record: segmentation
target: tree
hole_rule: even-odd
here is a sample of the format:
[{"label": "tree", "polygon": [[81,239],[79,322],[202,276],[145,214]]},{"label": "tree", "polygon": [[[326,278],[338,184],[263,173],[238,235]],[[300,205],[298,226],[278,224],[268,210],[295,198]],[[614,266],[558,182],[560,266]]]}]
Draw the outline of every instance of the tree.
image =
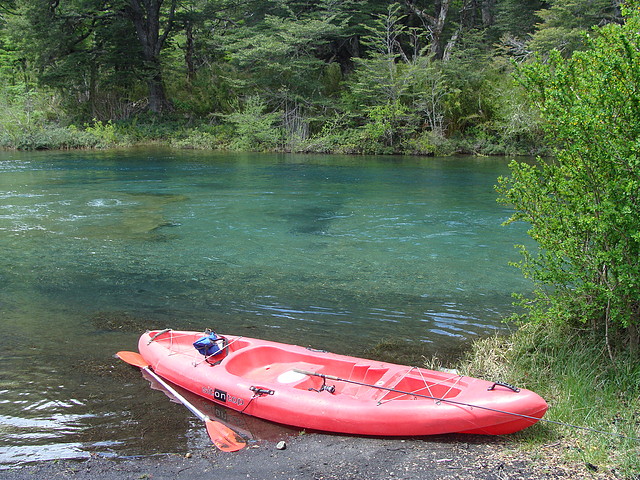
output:
[{"label": "tree", "polygon": [[131,98],[130,92],[134,91],[140,68],[140,54],[134,33],[128,20],[108,2],[101,0],[71,0],[64,2],[44,2],[37,0],[16,0],[17,15],[7,17],[7,32],[17,51],[21,61],[20,68],[26,73],[36,77],[40,86],[51,87],[62,94],[62,99],[68,114],[73,117],[108,119],[124,116],[119,106]]},{"label": "tree", "polygon": [[138,40],[142,48],[142,52],[146,74],[148,89],[149,109],[157,114],[173,108],[166,97],[163,79],[160,54],[167,41],[168,37],[174,29],[177,0],[129,0],[124,9],[134,25]]},{"label": "tree", "polygon": [[535,26],[541,20],[536,13],[548,6],[546,1],[540,0],[501,0],[496,6],[496,11],[495,15],[496,21],[496,28],[500,36],[507,34],[517,36],[521,38],[529,34],[534,30]]},{"label": "tree", "polygon": [[20,59],[17,50],[13,41],[6,31],[6,24],[3,17],[8,11],[9,6],[5,7],[0,3],[0,82],[5,86],[14,85],[19,82],[18,77],[18,72],[20,69]]},{"label": "tree", "polygon": [[531,40],[530,46],[535,52],[542,53],[548,52],[555,48],[567,55],[577,49],[581,49],[584,45],[584,33],[594,26],[599,26],[609,23],[619,23],[621,19],[619,4],[620,0],[593,0],[586,2],[582,0],[548,0],[550,7],[539,10],[537,14],[542,20]]},{"label": "tree", "polygon": [[174,20],[177,0],[70,0],[65,2],[32,0],[16,0],[19,16],[10,20],[8,28],[24,54],[34,65],[39,74],[41,82],[66,92],[67,99],[90,106],[88,114],[97,114],[101,110],[99,97],[108,98],[108,92],[114,88],[119,91],[119,96],[129,97],[125,92],[133,90],[138,79],[143,78],[148,87],[148,109],[159,113],[170,108],[164,89],[160,54],[175,26]]},{"label": "tree", "polygon": [[443,33],[449,11],[451,0],[434,0],[432,15],[425,9],[421,8],[412,0],[407,0],[407,5],[413,14],[417,16],[422,22],[424,28],[429,33],[430,41],[430,53],[436,58],[442,58],[444,54]]},{"label": "tree", "polygon": [[[314,8],[295,9],[296,3],[278,2],[282,10],[279,15],[265,14],[262,20],[254,25],[239,26],[225,39],[228,55],[231,61],[242,72],[239,84],[244,83],[245,97],[255,103],[255,94],[259,92],[261,99],[265,101],[263,107],[282,112],[282,124],[286,132],[286,148],[293,148],[308,138],[310,131],[310,119],[316,108],[322,108],[323,75],[328,64],[321,58],[324,50],[341,33],[345,16],[343,11],[334,9],[334,2],[322,2]],[[255,113],[255,107],[247,110]]]},{"label": "tree", "polygon": [[529,44],[531,35],[534,31],[536,26],[541,20],[537,13],[545,7],[547,3],[540,0],[504,0],[497,5],[496,20],[494,28],[496,38],[500,41],[501,47],[508,55],[519,60],[527,59],[532,53]]},{"label": "tree", "polygon": [[[365,137],[393,150],[401,137],[415,128],[417,118],[409,110],[404,100],[412,84],[412,75],[418,71],[410,68],[411,62],[421,55],[419,51],[405,52],[403,45],[406,36],[412,34],[403,22],[405,16],[401,14],[401,5],[392,3],[385,14],[376,15],[375,25],[367,28],[368,32],[362,41],[368,48],[368,56],[355,59],[356,68],[349,82],[349,93],[347,97],[351,113],[359,113],[363,116]],[[418,38],[414,38],[414,46],[419,50]]]},{"label": "tree", "polygon": [[626,346],[630,352],[638,353],[640,317],[640,117],[640,1],[630,0],[624,11],[627,19],[624,25],[610,24],[595,30],[586,40],[586,48],[565,60],[557,50],[550,55],[548,63],[538,62],[522,68],[521,79],[540,109],[549,136],[557,142],[557,153],[553,159],[532,165],[522,162],[512,162],[511,176],[500,180],[499,189],[503,201],[516,208],[511,221],[522,220],[531,224],[529,234],[539,245],[539,251],[522,250],[524,256],[519,268],[536,283],[534,298],[528,305],[534,315],[567,324],[584,323],[603,335],[612,355],[616,347]]}]

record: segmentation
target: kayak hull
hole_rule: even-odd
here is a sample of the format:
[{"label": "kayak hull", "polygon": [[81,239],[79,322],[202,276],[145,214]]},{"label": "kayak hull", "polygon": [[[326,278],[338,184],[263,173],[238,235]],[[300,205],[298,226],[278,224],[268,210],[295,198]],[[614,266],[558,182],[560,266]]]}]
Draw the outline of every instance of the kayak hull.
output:
[{"label": "kayak hull", "polygon": [[138,350],[156,374],[198,395],[237,411],[271,421],[306,429],[358,435],[387,436],[418,436],[451,433],[506,434],[521,430],[537,422],[547,410],[547,404],[540,396],[528,390],[519,390],[475,378],[318,351],[298,346],[244,337],[226,336],[227,345],[219,354],[205,359],[192,344],[205,334],[198,332],[168,330],[147,332],[140,337]]}]

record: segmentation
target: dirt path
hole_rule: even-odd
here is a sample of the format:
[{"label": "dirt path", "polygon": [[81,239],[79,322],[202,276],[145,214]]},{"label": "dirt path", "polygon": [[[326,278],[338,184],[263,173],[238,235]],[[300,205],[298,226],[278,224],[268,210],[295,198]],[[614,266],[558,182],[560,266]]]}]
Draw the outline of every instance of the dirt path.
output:
[{"label": "dirt path", "polygon": [[554,447],[538,449],[535,462],[529,455],[514,454],[509,444],[510,439],[479,436],[447,436],[424,439],[380,439],[314,434],[305,434],[287,440],[286,449],[278,450],[273,442],[256,443],[245,450],[228,455],[208,446],[190,454],[171,454],[131,459],[111,459],[96,457],[80,461],[52,461],[0,471],[0,478],[4,480],[51,479],[102,480],[166,480],[170,479],[279,480],[317,480],[462,479],[498,480],[513,479],[611,478],[575,465],[571,466],[557,461]]}]

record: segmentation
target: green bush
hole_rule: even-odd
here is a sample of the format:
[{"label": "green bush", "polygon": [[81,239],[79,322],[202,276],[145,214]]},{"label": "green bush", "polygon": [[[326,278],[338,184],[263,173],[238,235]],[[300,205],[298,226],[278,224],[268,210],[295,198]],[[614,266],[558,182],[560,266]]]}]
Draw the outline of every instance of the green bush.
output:
[{"label": "green bush", "polygon": [[91,133],[71,127],[46,126],[41,128],[33,129],[23,132],[20,134],[15,133],[9,136],[7,134],[0,136],[0,147],[7,149],[26,150],[74,149],[87,148],[95,148],[102,147],[100,139]]},{"label": "green bush", "polygon": [[202,126],[187,130],[176,138],[172,138],[170,142],[172,147],[186,149],[199,149],[203,150],[212,149],[223,149],[227,147],[231,141],[232,134],[223,127],[215,128]]},{"label": "green bush", "polygon": [[414,137],[410,137],[403,142],[403,150],[405,154],[434,156],[447,156],[453,154],[455,151],[455,144],[443,135],[433,131],[424,131]]},{"label": "green bush", "polygon": [[534,298],[523,303],[531,312],[531,320],[574,325],[588,325],[606,339],[609,357],[613,358],[617,350],[640,354],[640,214],[638,202],[640,186],[640,92],[640,2],[634,0],[624,10],[628,16],[625,25],[606,25],[588,40],[588,48],[566,60],[556,51],[546,63],[537,62],[522,69],[522,80],[542,113],[545,128],[557,147],[555,158],[533,165],[517,162],[511,163],[511,177],[500,179],[501,200],[517,210],[511,221],[521,220],[531,224],[530,235],[540,247],[534,252],[522,247],[523,259],[519,265],[525,275],[535,282]]},{"label": "green bush", "polygon": [[284,141],[284,133],[281,125],[282,121],[282,114],[279,112],[269,112],[266,103],[257,96],[252,96],[247,99],[242,107],[236,112],[226,116],[226,120],[235,126],[235,136],[230,145],[231,149],[246,151],[268,151],[275,150],[282,146]]},{"label": "green bush", "polygon": [[96,142],[95,146],[106,147],[114,146],[121,143],[120,138],[121,138],[114,124],[110,121],[104,123],[100,121],[94,121],[94,123],[85,125],[85,132],[96,139]]}]

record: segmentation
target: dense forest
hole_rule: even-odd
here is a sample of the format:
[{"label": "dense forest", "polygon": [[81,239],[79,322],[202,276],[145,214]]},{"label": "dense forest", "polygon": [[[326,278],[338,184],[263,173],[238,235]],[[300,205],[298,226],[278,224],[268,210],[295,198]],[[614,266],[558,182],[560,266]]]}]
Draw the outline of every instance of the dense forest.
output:
[{"label": "dense forest", "polygon": [[402,2],[350,0],[103,0],[0,0],[0,148],[67,148],[161,141],[188,148],[223,148],[241,150],[309,152],[443,154],[458,152],[485,154],[537,154],[545,150],[537,111],[525,103],[523,87],[512,76],[516,65],[546,56],[554,48],[567,56],[583,47],[586,33],[593,27],[622,21],[618,0],[406,0]]}]

